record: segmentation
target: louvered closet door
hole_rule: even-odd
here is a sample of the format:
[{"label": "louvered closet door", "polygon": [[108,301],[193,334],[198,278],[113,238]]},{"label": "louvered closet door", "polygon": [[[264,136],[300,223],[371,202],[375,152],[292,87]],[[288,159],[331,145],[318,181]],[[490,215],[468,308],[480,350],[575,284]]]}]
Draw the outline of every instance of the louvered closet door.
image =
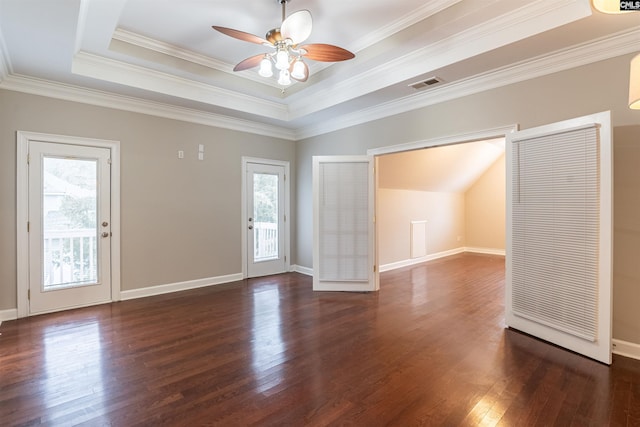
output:
[{"label": "louvered closet door", "polygon": [[322,156],[313,158],[314,244],[313,289],[319,291],[377,291],[377,274],[374,267],[374,232],[373,221],[374,205],[373,160],[367,156]]},{"label": "louvered closet door", "polygon": [[507,217],[508,250],[507,255],[507,325],[608,364],[611,364],[611,242],[612,238],[611,201],[612,184],[610,119],[608,112],[515,133],[507,137],[508,185],[507,192],[509,199]]}]

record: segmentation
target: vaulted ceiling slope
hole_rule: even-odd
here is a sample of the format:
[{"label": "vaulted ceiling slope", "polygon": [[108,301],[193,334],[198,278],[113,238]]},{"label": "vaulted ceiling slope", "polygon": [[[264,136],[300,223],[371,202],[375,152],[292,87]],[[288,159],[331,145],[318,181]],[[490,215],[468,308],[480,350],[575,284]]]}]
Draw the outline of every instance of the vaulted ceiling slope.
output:
[{"label": "vaulted ceiling slope", "polygon": [[409,190],[429,192],[465,193],[504,153],[505,149],[504,138],[442,146],[424,149],[394,153],[380,156],[378,166],[379,174],[378,188]]},{"label": "vaulted ceiling slope", "polygon": [[[308,42],[335,44],[356,53],[355,59],[336,63],[309,62],[310,78],[306,83],[294,83],[283,92],[273,79],[261,78],[255,69],[234,73],[233,65],[248,57],[265,52],[265,47],[231,38],[211,29],[212,25],[234,28],[263,37],[267,30],[279,26],[281,9],[278,0],[227,1],[223,0],[0,0],[0,88],[21,91],[297,140],[480,91],[637,51],[640,40],[640,14],[606,15],[592,11],[589,0],[357,0],[289,0],[287,14],[307,8],[313,16],[313,30]],[[436,76],[441,83],[418,90],[410,85]]]}]

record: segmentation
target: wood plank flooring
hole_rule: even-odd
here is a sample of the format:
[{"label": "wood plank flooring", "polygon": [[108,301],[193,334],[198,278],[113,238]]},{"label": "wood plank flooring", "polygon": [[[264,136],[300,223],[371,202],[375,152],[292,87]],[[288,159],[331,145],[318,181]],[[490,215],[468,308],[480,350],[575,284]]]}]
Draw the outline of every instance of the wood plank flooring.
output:
[{"label": "wood plank flooring", "polygon": [[0,426],[62,425],[167,426],[306,426],[347,425],[351,426],[478,425],[525,426],[640,426],[640,362],[617,356],[611,368],[504,327],[504,259],[497,257],[465,254],[382,274],[380,293],[312,293],[310,277],[293,273],[2,323],[0,334]]}]

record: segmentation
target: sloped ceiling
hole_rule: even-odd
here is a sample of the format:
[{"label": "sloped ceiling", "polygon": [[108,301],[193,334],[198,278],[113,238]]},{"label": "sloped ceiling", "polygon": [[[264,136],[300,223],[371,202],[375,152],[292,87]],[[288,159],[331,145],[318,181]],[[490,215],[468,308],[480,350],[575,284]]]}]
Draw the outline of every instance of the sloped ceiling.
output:
[{"label": "sloped ceiling", "polygon": [[411,190],[430,192],[464,193],[475,183],[504,152],[504,139],[472,142],[397,153],[380,156],[378,162],[378,184],[380,188]]},{"label": "sloped ceiling", "polygon": [[[226,0],[0,0],[0,88],[39,94],[295,140],[308,137],[464,95],[636,51],[640,40],[640,14],[608,15],[592,12],[589,0],[353,0],[289,0],[287,14],[303,9],[310,10],[315,20],[309,43],[333,43],[357,53],[355,59],[334,64],[310,61],[311,76],[306,83],[297,83],[282,91],[273,80],[260,77],[254,69],[234,74],[233,65],[246,58],[266,51],[264,46],[239,41],[212,30],[211,25],[230,27],[260,36],[280,23],[280,6],[277,0],[230,1]],[[442,83],[420,92],[409,85],[433,76],[441,77]]]}]

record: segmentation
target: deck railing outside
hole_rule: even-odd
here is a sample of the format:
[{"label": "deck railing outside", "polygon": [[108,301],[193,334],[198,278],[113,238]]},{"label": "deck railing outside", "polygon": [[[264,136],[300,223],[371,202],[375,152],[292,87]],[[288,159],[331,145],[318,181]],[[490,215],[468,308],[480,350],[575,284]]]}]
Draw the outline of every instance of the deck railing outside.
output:
[{"label": "deck railing outside", "polygon": [[81,283],[95,282],[97,278],[97,262],[96,229],[73,229],[65,230],[45,231],[43,238],[43,253],[44,257],[43,270],[44,287],[49,289]]},{"label": "deck railing outside", "polygon": [[254,261],[270,259],[278,257],[278,223],[255,222],[254,227]]}]

